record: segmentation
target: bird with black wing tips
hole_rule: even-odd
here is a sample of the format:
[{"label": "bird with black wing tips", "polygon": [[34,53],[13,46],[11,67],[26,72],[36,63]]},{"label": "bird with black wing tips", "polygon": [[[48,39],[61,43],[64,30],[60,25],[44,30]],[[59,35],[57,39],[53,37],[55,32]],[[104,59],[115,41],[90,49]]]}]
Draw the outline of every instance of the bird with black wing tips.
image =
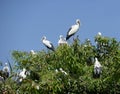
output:
[{"label": "bird with black wing tips", "polygon": [[66,40],[67,40],[77,32],[78,32],[78,31],[80,27],[80,20],[78,18],[76,21],[76,24],[71,26],[68,31],[66,36]]},{"label": "bird with black wing tips", "polygon": [[102,67],[100,63],[97,58],[95,58],[94,69],[94,76],[95,78],[99,78],[101,73],[102,73]]},{"label": "bird with black wing tips", "polygon": [[9,63],[5,63],[5,66],[3,68],[3,75],[4,79],[8,78],[9,76],[10,70],[8,64]]},{"label": "bird with black wing tips", "polygon": [[17,82],[22,82],[24,78],[25,79],[27,76],[27,71],[24,67],[23,70],[18,74],[19,78],[18,80],[20,80]]},{"label": "bird with black wing tips", "polygon": [[42,41],[43,44],[49,49],[53,51],[55,51],[55,49],[53,45],[50,41],[46,39],[46,36],[43,36]]}]

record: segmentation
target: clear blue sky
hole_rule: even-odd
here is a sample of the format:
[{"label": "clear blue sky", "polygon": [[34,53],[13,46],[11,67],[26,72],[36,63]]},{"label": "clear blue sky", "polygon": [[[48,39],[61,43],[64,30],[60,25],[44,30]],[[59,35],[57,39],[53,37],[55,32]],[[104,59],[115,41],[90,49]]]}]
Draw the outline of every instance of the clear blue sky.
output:
[{"label": "clear blue sky", "polygon": [[79,35],[80,40],[84,43],[84,40],[88,38],[93,41],[94,37],[97,33],[98,32],[100,32],[105,36],[113,37],[120,41],[120,0],[0,0],[0,61],[5,62],[7,61],[6,58],[10,59],[11,57],[11,50],[29,51],[32,49],[38,51],[44,49],[46,49],[42,43],[41,39],[44,34],[47,38],[49,40],[53,43],[53,45],[57,46],[58,39],[60,34],[61,34],[66,37],[66,34],[70,26],[74,24],[76,19],[79,18],[81,21],[81,25],[79,32],[75,35]]}]

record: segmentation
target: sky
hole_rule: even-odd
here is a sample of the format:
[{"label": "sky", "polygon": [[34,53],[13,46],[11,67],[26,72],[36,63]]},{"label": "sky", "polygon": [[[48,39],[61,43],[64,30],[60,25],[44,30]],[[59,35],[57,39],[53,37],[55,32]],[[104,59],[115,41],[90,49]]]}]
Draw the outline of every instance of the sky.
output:
[{"label": "sky", "polygon": [[57,46],[58,38],[59,40],[59,35],[64,35],[62,36],[66,37],[67,32],[71,25],[75,24],[76,19],[80,19],[81,23],[81,25],[79,31],[75,34],[78,35],[81,42],[83,42],[88,38],[92,41],[94,41],[94,38],[97,33],[101,31],[102,35],[115,38],[119,41],[120,41],[120,5],[120,0],[0,0],[0,59],[3,63],[7,62],[7,59],[11,60],[11,54],[13,50],[25,51],[29,51],[32,50],[39,51],[47,48],[42,44],[41,40],[42,36],[46,36],[48,40],[52,42],[54,46]]}]

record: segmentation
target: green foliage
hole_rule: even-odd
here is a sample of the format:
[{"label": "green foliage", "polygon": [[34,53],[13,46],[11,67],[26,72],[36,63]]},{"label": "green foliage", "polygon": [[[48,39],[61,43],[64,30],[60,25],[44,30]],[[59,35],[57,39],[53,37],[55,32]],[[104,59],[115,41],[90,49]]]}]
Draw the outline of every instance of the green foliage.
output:
[{"label": "green foliage", "polygon": [[[87,39],[84,43],[80,43],[79,39],[76,38],[71,45],[62,45],[57,47],[55,51],[56,52],[49,51],[47,52],[43,50],[41,51],[37,51],[35,55],[29,52],[15,51],[12,52],[12,55],[15,62],[15,70],[20,70],[24,68],[31,72],[31,75],[27,76],[27,78],[23,80],[21,84],[20,85],[16,83],[13,79],[14,78],[16,73],[13,73],[12,77],[7,79],[4,84],[1,85],[5,87],[6,87],[7,91],[12,92],[11,94],[16,94],[14,93],[18,92],[18,94],[81,94],[79,93],[86,94],[116,94],[120,93],[120,76],[119,78],[120,72],[120,42],[119,42],[113,38],[111,38],[100,36],[96,36],[95,38],[95,42],[97,42],[97,45],[92,45],[92,43],[88,40]],[[100,77],[101,78],[94,78],[93,75],[94,61],[93,57],[98,57],[98,59],[101,63],[102,67],[102,73]],[[36,75],[40,77],[37,81],[35,79]],[[64,72],[61,71],[62,68]]]}]

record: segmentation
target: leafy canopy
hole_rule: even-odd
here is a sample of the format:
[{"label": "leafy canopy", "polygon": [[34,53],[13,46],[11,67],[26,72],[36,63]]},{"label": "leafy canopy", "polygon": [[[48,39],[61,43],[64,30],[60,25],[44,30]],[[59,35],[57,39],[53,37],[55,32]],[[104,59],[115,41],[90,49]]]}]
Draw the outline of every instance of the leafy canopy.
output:
[{"label": "leafy canopy", "polygon": [[[81,43],[78,38],[74,39],[72,44],[68,46],[69,45],[63,45],[56,47],[55,52],[42,50],[34,52],[37,54],[33,54],[29,52],[18,51],[16,50],[12,52],[12,56],[15,64],[14,69],[15,71],[11,73],[11,76],[6,80],[4,84],[0,85],[2,89],[3,88],[7,90],[5,91],[8,92],[12,94],[16,94],[14,93],[18,92],[21,94],[28,94],[26,93],[33,94],[68,94],[66,93],[73,94],[78,94],[82,93],[87,94],[91,93],[91,94],[95,93],[106,94],[120,93],[120,76],[119,78],[120,72],[120,42],[113,38],[105,37],[97,35],[96,37],[95,35],[95,40],[96,44],[94,45],[92,44],[90,40],[87,39],[84,43]],[[94,78],[93,76],[94,62],[94,57],[97,57],[100,62],[102,66],[102,73],[100,77],[101,78]],[[17,70],[20,70],[24,68],[25,68],[31,73],[21,82],[23,83],[18,84],[15,79],[17,78],[16,74]],[[63,71],[60,70],[62,69]]]}]

